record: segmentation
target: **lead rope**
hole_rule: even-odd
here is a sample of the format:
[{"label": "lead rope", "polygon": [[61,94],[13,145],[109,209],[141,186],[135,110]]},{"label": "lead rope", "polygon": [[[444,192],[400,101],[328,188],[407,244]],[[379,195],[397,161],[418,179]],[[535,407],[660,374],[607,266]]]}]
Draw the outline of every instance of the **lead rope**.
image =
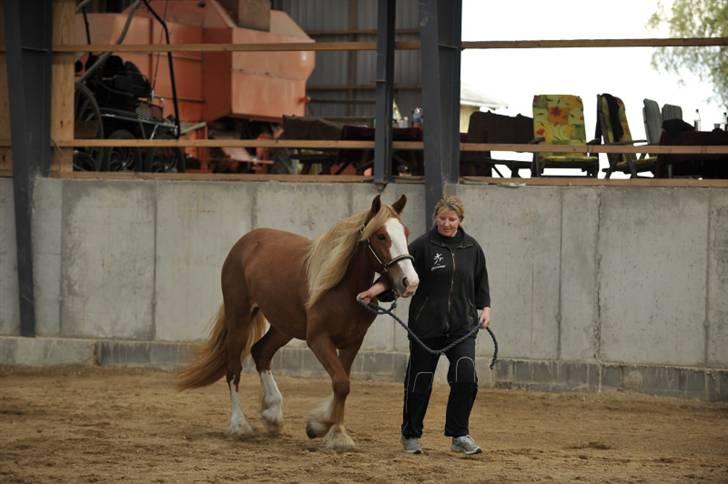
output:
[{"label": "lead rope", "polygon": [[[477,325],[466,334],[453,342],[440,349],[436,350],[430,348],[399,318],[393,312],[397,306],[395,300],[388,309],[374,303],[367,303],[357,298],[357,302],[373,313],[379,315],[386,314],[396,320],[398,324],[404,328],[407,332],[423,349],[432,354],[437,355],[445,353],[458,344],[476,334],[479,330],[481,326]],[[498,344],[495,336],[490,327],[486,328],[494,344],[494,352],[490,363],[489,368],[493,369],[497,360],[498,350]]]}]

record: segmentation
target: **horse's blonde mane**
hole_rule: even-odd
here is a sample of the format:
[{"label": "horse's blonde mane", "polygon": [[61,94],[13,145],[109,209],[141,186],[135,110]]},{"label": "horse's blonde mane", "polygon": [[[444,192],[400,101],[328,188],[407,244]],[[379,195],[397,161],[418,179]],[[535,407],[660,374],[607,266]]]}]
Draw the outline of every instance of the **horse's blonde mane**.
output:
[{"label": "horse's blonde mane", "polygon": [[361,229],[369,213],[368,210],[357,213],[338,222],[328,230],[312,242],[305,258],[305,263],[308,281],[309,295],[306,306],[311,308],[323,294],[337,285],[343,279],[350,259],[353,255],[356,245],[359,241],[367,239],[390,218],[399,216],[391,206],[383,204],[377,214]]}]

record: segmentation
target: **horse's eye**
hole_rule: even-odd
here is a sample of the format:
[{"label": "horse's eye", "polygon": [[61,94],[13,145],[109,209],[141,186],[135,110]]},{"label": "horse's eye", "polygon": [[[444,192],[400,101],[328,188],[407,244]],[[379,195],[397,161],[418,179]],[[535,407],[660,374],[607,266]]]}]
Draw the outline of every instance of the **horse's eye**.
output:
[{"label": "horse's eye", "polygon": [[377,235],[377,239],[381,241],[385,241],[386,240],[386,236],[382,234],[378,234],[380,235]]}]

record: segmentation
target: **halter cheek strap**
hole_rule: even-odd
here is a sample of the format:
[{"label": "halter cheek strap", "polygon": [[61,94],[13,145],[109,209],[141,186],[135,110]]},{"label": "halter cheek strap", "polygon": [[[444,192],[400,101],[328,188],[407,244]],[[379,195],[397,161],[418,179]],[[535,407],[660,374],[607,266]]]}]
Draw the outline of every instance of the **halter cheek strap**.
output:
[{"label": "halter cheek strap", "polygon": [[379,256],[374,250],[369,240],[370,239],[365,239],[369,250],[377,261],[382,267],[383,273],[387,273],[391,267],[398,262],[402,260],[410,260],[414,262],[414,257],[409,254],[403,254],[395,257],[386,262],[382,260]]}]

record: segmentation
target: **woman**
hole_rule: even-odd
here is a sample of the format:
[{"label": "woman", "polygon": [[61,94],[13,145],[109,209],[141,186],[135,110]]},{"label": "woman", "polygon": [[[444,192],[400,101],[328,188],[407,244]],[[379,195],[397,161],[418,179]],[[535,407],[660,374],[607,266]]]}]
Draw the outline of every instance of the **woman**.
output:
[{"label": "woman", "polygon": [[[468,333],[476,324],[485,330],[490,322],[490,296],[485,256],[479,244],[463,230],[464,206],[459,198],[452,196],[439,200],[434,211],[434,229],[410,243],[409,252],[415,259],[415,268],[420,278],[420,285],[410,304],[408,326],[431,349],[440,349]],[[450,365],[448,376],[450,391],[446,414],[445,435],[452,438],[451,450],[469,455],[480,453],[481,449],[469,435],[469,418],[477,392],[477,379],[475,367],[475,336],[464,340],[446,352]],[[423,422],[431,394],[433,377],[439,357],[428,352],[415,341],[410,338],[410,354],[404,386],[403,422],[401,428],[401,440],[405,453],[422,454],[420,439],[423,432]],[[369,289],[357,297],[367,303],[387,289],[385,279],[380,279]]]}]

